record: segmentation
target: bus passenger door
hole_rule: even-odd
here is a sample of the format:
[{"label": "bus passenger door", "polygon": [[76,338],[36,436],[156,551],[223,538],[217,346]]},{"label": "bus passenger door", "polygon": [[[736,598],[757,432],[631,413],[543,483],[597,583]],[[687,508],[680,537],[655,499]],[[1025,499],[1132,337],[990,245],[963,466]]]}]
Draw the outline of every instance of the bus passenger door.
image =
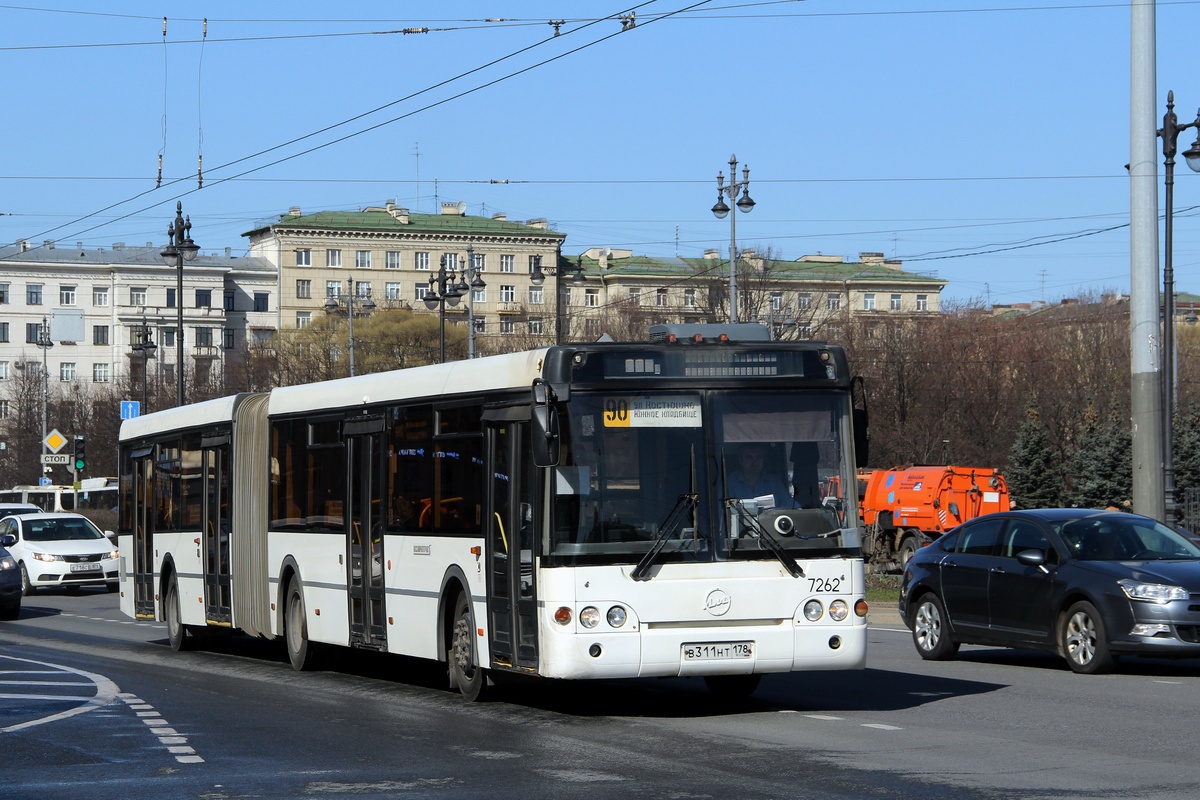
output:
[{"label": "bus passenger door", "polygon": [[132,567],[134,575],[134,602],[135,618],[153,620],[156,616],[156,609],[153,540],[151,523],[153,499],[153,469],[152,465],[153,447],[144,452],[130,454],[130,464],[133,476],[132,524],[133,542]]},{"label": "bus passenger door", "polygon": [[231,608],[230,535],[231,528],[230,509],[230,454],[229,436],[224,436],[221,441],[204,441],[202,445],[203,495],[205,499],[202,516],[206,620],[211,624],[227,626],[232,625]]},{"label": "bus passenger door", "polygon": [[488,615],[489,649],[495,662],[536,672],[538,665],[533,509],[533,467],[529,452],[529,427],[526,422],[488,422],[487,556],[489,565]]},{"label": "bus passenger door", "polygon": [[366,419],[359,418],[347,421],[344,428],[348,473],[347,497],[349,501],[345,516],[349,571],[348,584],[351,644],[374,649],[386,649],[385,591],[383,549],[383,534],[385,523],[382,499],[384,495],[383,422],[381,417]]}]

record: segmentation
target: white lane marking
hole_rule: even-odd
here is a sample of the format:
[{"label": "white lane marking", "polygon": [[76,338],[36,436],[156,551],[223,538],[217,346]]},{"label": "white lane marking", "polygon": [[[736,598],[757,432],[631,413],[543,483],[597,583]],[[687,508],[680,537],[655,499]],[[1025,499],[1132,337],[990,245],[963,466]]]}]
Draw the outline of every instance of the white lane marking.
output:
[{"label": "white lane marking", "polygon": [[816,714],[806,714],[805,716],[812,719],[831,721],[839,721],[843,719],[842,717],[836,716]]},{"label": "white lane marking", "polygon": [[902,728],[900,727],[876,723],[863,723],[860,727],[865,727],[882,730],[888,730],[892,731],[897,730],[902,730]]},{"label": "white lane marking", "polygon": [[120,697],[130,709],[137,709],[135,713],[152,734],[154,734],[179,763],[205,763],[204,759],[196,753],[195,749],[189,745],[187,737],[179,734],[161,715],[154,707],[135,695],[123,692]]},{"label": "white lane marking", "polygon": [[2,728],[0,732],[18,731],[91,711],[106,705],[116,697],[120,688],[107,677],[66,666],[6,655],[0,657],[11,660],[72,673],[88,679],[96,688],[96,695],[85,698],[46,698],[61,700],[65,699],[81,703],[75,707],[55,714]]}]

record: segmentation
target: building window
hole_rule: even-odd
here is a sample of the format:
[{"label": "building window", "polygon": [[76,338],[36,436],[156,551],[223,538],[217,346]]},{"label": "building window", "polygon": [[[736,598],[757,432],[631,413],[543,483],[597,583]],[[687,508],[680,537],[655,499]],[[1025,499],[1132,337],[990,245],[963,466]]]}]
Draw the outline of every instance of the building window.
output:
[{"label": "building window", "polygon": [[355,256],[355,265],[356,269],[367,269],[371,268],[371,251],[367,250],[357,250]]},{"label": "building window", "polygon": [[401,288],[402,284],[399,282],[387,282],[385,285],[385,298],[388,300],[401,300]]},{"label": "building window", "polygon": [[166,306],[173,309],[176,305],[176,288],[167,288],[166,293]]},{"label": "building window", "polygon": [[265,292],[255,292],[254,297],[253,310],[256,312],[267,312],[269,303],[269,294]]},{"label": "building window", "polygon": [[536,335],[541,335],[544,331],[544,321],[540,318],[531,318],[529,321],[529,333]]},{"label": "building window", "polygon": [[800,339],[809,339],[811,336],[811,326],[807,323],[800,323],[797,327],[797,334]]},{"label": "building window", "polygon": [[72,382],[76,380],[76,364],[73,362],[60,362],[60,382]]},{"label": "building window", "polygon": [[41,323],[26,323],[26,343],[36,344],[39,340],[42,327]]},{"label": "building window", "polygon": [[631,287],[628,291],[628,300],[630,305],[636,306],[640,305],[640,298],[641,294],[639,290]]},{"label": "building window", "polygon": [[686,288],[684,291],[684,306],[690,308],[696,307],[696,290],[693,288]]},{"label": "building window", "polygon": [[562,305],[567,306],[571,305],[572,292],[570,287],[561,287],[561,301]]},{"label": "building window", "polygon": [[328,249],[326,252],[326,268],[340,268],[342,265],[342,260],[341,251],[336,249]]},{"label": "building window", "polygon": [[109,345],[109,327],[105,325],[97,325],[93,327],[93,345]]},{"label": "building window", "polygon": [[130,305],[137,306],[143,306],[147,304],[147,289],[144,287],[132,287],[130,290]]},{"label": "building window", "polygon": [[97,307],[108,307],[109,303],[109,291],[108,287],[93,287],[93,305]]},{"label": "building window", "polygon": [[339,298],[341,294],[342,285],[340,281],[326,281],[326,290],[325,294],[326,298]]},{"label": "building window", "polygon": [[0,304],[9,304],[9,290],[10,288],[8,283],[2,283],[0,286]]},{"label": "building window", "polygon": [[161,329],[162,345],[165,347],[173,347],[175,344],[175,327],[167,327]]},{"label": "building window", "polygon": [[863,309],[867,311],[875,310],[876,306],[875,299],[875,294],[871,293],[868,293],[863,295]]},{"label": "building window", "polygon": [[812,297],[811,293],[802,293],[797,296],[797,306],[799,310],[806,310],[811,308]]},{"label": "building window", "polygon": [[486,271],[486,261],[485,254],[481,253],[472,253],[472,260],[473,262],[471,266],[479,272],[483,272]]},{"label": "building window", "polygon": [[300,267],[312,267],[312,254],[310,249],[299,249],[295,251],[295,266]]},{"label": "building window", "polygon": [[429,271],[430,267],[430,260],[428,252],[416,252],[414,255],[414,269],[418,271]]},{"label": "building window", "polygon": [[385,269],[401,269],[401,251],[387,251],[385,254]]},{"label": "building window", "polygon": [[9,362],[5,361],[0,361],[0,380],[7,380],[9,377]]},{"label": "building window", "polygon": [[225,291],[223,294],[223,307],[225,311],[230,312],[235,310],[235,291]]},{"label": "building window", "polygon": [[599,289],[585,289],[585,307],[599,307]]},{"label": "building window", "polygon": [[430,294],[430,287],[428,283],[422,282],[415,283],[414,297],[417,301],[421,301]]},{"label": "building window", "polygon": [[655,299],[656,305],[658,307],[664,307],[668,305],[668,290],[664,288],[656,289]]},{"label": "building window", "polygon": [[93,374],[92,379],[94,383],[109,383],[109,363],[93,363]]},{"label": "building window", "polygon": [[780,311],[783,307],[783,296],[782,292],[774,291],[770,293],[769,306],[771,311]]},{"label": "building window", "polygon": [[890,297],[890,311],[901,311],[901,294],[892,294]]},{"label": "building window", "polygon": [[444,253],[441,257],[441,263],[445,266],[446,270],[457,270],[458,266],[458,255],[455,253]]},{"label": "building window", "polygon": [[510,303],[515,301],[515,285],[501,285],[499,298],[501,302]]},{"label": "building window", "polygon": [[296,297],[299,299],[310,299],[312,295],[311,292],[311,280],[296,280]]},{"label": "building window", "polygon": [[211,347],[213,342],[212,331],[212,327],[197,327],[195,330],[195,345],[199,347]]},{"label": "building window", "polygon": [[827,297],[827,310],[836,310],[840,309],[840,295],[836,294],[829,294]]},{"label": "building window", "polygon": [[0,322],[0,342],[9,342],[9,322]]},{"label": "building window", "polygon": [[163,382],[167,384],[174,384],[176,372],[174,363],[162,363],[160,367]]},{"label": "building window", "polygon": [[27,284],[26,299],[27,305],[42,305],[42,294],[43,286],[40,284]]},{"label": "building window", "polygon": [[500,273],[515,273],[515,255],[500,255]]},{"label": "building window", "polygon": [[74,306],[76,303],[76,286],[65,286],[60,286],[60,297],[59,302],[60,306]]},{"label": "building window", "polygon": [[268,329],[253,329],[251,332],[253,346],[258,349],[265,348],[269,346],[271,338],[275,331]]},{"label": "building window", "polygon": [[529,303],[532,305],[540,305],[544,304],[544,291],[543,287],[534,287],[532,285],[529,289]]},{"label": "building window", "polygon": [[920,294],[916,296],[916,311],[928,311],[928,306],[927,295],[922,295]]},{"label": "building window", "polygon": [[502,317],[500,321],[500,333],[503,335],[510,335],[515,333],[515,326],[513,320],[509,317]]},{"label": "building window", "polygon": [[195,308],[211,308],[211,289],[197,289],[195,292]]},{"label": "building window", "polygon": [[474,326],[477,334],[486,334],[486,318],[481,316],[474,318]]},{"label": "building window", "polygon": [[230,350],[234,348],[235,342],[235,329],[231,328],[222,328],[222,345],[223,349]]},{"label": "building window", "polygon": [[6,400],[0,400],[0,419],[10,419],[10,401]]},{"label": "building window", "polygon": [[477,303],[487,303],[487,291],[486,287],[476,289],[472,289],[472,302]]},{"label": "building window", "polygon": [[296,328],[301,329],[308,327],[311,323],[312,317],[311,312],[297,312],[296,317]]},{"label": "building window", "polygon": [[357,298],[370,298],[372,295],[372,286],[370,281],[358,281],[354,283],[354,293]]}]

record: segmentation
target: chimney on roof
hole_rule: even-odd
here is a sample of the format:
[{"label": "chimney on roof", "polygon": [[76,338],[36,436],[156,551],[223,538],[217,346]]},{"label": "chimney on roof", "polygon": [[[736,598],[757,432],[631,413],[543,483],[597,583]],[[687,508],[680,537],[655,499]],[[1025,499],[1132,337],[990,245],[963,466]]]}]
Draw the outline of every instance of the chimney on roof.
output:
[{"label": "chimney on roof", "polygon": [[48,240],[44,240],[44,246],[48,249],[52,250],[55,249],[55,241],[50,239],[46,239]]},{"label": "chimney on roof", "polygon": [[392,206],[389,211],[392,217],[402,224],[409,224],[409,209],[405,208]]},{"label": "chimney on roof", "polygon": [[146,245],[147,248],[153,248],[154,246],[153,242],[147,242]]},{"label": "chimney on roof", "polygon": [[394,209],[395,205],[395,199],[388,199],[385,204],[385,210],[390,213]]},{"label": "chimney on roof", "polygon": [[526,224],[530,227],[542,229],[548,229],[548,220],[544,218],[529,219]]},{"label": "chimney on roof", "polygon": [[860,263],[867,264],[882,264],[884,260],[884,254],[880,252],[860,252],[859,257]]},{"label": "chimney on roof", "polygon": [[124,246],[124,242],[117,242],[112,244],[112,248],[114,251],[123,250],[125,245]]},{"label": "chimney on roof", "polygon": [[706,260],[719,260],[719,253],[717,249],[705,249],[703,258]]},{"label": "chimney on roof", "polygon": [[440,213],[444,215],[465,216],[466,210],[466,203],[462,201],[452,202],[441,202],[441,208]]},{"label": "chimney on roof", "polygon": [[25,252],[29,250],[30,244],[28,240],[20,240],[20,252]]},{"label": "chimney on roof", "polygon": [[292,206],[289,210],[289,215],[294,216],[301,216],[301,206]]},{"label": "chimney on roof", "polygon": [[232,248],[230,247],[226,247],[225,250],[225,254],[227,258],[232,258]]},{"label": "chimney on roof", "polygon": [[498,221],[507,221],[507,216],[506,212],[497,212],[492,215],[492,219]]}]

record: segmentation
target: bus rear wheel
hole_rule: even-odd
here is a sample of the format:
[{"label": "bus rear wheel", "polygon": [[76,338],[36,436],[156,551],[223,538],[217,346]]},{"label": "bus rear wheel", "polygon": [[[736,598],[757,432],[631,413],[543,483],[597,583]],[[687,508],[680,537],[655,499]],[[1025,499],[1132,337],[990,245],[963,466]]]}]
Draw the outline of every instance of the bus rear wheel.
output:
[{"label": "bus rear wheel", "polygon": [[172,578],[165,595],[163,611],[167,627],[169,643],[173,650],[178,651],[188,649],[190,645],[188,632],[186,627],[181,620],[179,593],[176,580]]},{"label": "bus rear wheel", "polygon": [[303,671],[314,668],[318,646],[309,640],[307,632],[307,620],[301,583],[296,576],[289,582],[285,597],[285,638],[289,660],[294,670]]},{"label": "bus rear wheel", "polygon": [[478,657],[475,645],[474,627],[470,604],[465,594],[460,593],[456,600],[447,657],[451,687],[457,687],[465,699],[470,702],[478,701],[484,698],[489,682],[485,669],[478,664]]}]

